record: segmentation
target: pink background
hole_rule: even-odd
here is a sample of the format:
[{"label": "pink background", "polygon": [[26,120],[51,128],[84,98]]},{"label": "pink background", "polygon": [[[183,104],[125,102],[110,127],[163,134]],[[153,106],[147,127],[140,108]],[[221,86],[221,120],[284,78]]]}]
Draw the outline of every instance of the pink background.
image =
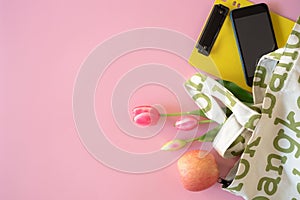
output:
[{"label": "pink background", "polygon": [[[71,199],[75,200],[80,199],[182,199],[188,200],[205,199],[241,199],[221,190],[218,184],[202,192],[193,193],[183,189],[178,176],[175,163],[159,171],[140,175],[119,172],[103,165],[92,157],[82,144],[76,130],[72,110],[72,95],[74,84],[82,62],[97,45],[114,35],[134,28],[159,27],[178,31],[196,40],[198,35],[213,4],[213,0],[165,1],[154,0],[150,1],[141,0],[79,1],[42,1],[26,0],[22,1],[12,0],[6,1],[0,0],[0,108],[0,199],[11,200],[24,199]],[[98,89],[96,93],[96,112],[107,115],[104,128],[112,143],[129,151],[146,152],[157,149],[165,142],[172,137],[174,129],[168,128],[152,139],[144,140],[130,138],[115,127],[109,107],[110,97],[112,86]],[[179,71],[183,77],[188,77],[194,72],[185,61],[178,57],[164,52],[145,50],[124,57],[110,67],[102,78],[109,80],[116,81],[122,76],[120,67],[127,65],[127,71],[139,64],[152,62],[165,64]],[[173,94],[164,88],[151,84],[135,91],[128,103],[130,107],[142,104],[162,104],[167,111],[177,111],[178,104]],[[300,5],[298,0],[272,0],[265,1],[273,11],[293,20],[299,15]],[[225,167],[220,171],[224,174],[232,162],[217,157],[218,163]]]}]

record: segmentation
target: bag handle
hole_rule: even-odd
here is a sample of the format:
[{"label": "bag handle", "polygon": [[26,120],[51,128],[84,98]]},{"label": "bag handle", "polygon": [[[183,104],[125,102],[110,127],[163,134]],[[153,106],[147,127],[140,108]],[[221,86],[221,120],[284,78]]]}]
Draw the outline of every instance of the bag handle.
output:
[{"label": "bag handle", "polygon": [[216,99],[224,104],[228,108],[232,111],[238,123],[242,126],[251,131],[253,131],[257,123],[260,118],[261,114],[253,110],[244,104],[237,98],[227,89],[217,81],[201,73],[197,73],[190,78],[185,84],[185,87],[188,93],[195,101],[197,105],[201,108],[208,118],[213,120],[220,124],[224,123],[226,120],[226,116],[221,106],[217,103]]},{"label": "bag handle", "polygon": [[[251,133],[254,129],[261,116],[261,114],[251,109],[243,103],[237,98],[227,89],[221,84],[215,80],[211,78],[200,73],[194,75],[186,82],[185,87],[188,93],[195,101],[198,106],[202,109],[204,113],[208,118],[213,120],[220,124],[223,124],[213,142],[213,146],[220,155],[224,157],[234,157],[240,154],[243,149],[245,148],[246,142],[250,137]],[[232,111],[231,115],[227,120],[225,114],[223,110],[219,104],[218,104],[217,100],[222,103]],[[240,144],[234,144],[238,137],[241,137],[243,139]]]}]

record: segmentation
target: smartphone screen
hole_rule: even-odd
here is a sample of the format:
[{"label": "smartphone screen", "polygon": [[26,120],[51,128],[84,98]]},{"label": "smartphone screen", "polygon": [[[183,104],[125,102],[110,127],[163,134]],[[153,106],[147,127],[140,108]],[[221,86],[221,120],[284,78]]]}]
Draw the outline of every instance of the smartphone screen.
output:
[{"label": "smartphone screen", "polygon": [[246,80],[248,86],[252,86],[254,74],[256,67],[258,61],[261,56],[277,49],[277,45],[273,28],[270,15],[266,4],[263,3],[241,8],[237,9],[231,11],[231,18],[240,55]]}]

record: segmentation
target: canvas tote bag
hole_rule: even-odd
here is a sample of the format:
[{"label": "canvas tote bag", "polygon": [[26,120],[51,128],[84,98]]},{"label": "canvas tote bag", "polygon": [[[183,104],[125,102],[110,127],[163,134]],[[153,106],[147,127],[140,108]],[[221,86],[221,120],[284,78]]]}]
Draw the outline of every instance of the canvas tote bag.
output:
[{"label": "canvas tote bag", "polygon": [[[299,55],[300,51],[300,19],[298,19],[289,37],[285,47],[262,57],[258,63],[255,74],[253,86],[254,106],[250,108],[237,98],[220,83],[202,74],[196,74],[187,81],[185,86],[187,91],[201,109],[203,109],[207,117],[223,125],[218,134],[213,142],[213,146],[220,155],[227,158],[231,157],[240,156],[240,158],[235,169],[228,177],[233,179],[230,185],[224,189],[237,195],[241,196],[245,199],[258,200],[265,200],[269,199],[280,200],[296,200],[300,199],[300,59]],[[220,105],[220,102],[233,112],[227,119],[223,110]]]}]

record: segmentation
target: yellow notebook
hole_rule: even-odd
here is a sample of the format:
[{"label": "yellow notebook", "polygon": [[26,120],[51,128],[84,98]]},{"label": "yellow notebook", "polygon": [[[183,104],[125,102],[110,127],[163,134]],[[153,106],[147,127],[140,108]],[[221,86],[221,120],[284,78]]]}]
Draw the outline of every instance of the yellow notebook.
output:
[{"label": "yellow notebook", "polygon": [[[218,77],[222,79],[227,80],[234,82],[245,89],[251,92],[251,88],[246,84],[238,50],[229,14],[227,15],[209,55],[210,56],[206,56],[198,52],[198,49],[195,47],[192,52],[190,57],[189,62],[192,66],[196,67],[214,76]],[[284,46],[293,27],[294,23],[293,21],[271,12],[271,17],[276,38],[279,49]],[[236,1],[232,0],[215,0],[214,4],[221,4],[227,7],[231,10],[237,8],[237,6],[243,7],[246,6],[254,4],[246,0],[240,0]],[[198,41],[201,34],[199,34]]]}]

